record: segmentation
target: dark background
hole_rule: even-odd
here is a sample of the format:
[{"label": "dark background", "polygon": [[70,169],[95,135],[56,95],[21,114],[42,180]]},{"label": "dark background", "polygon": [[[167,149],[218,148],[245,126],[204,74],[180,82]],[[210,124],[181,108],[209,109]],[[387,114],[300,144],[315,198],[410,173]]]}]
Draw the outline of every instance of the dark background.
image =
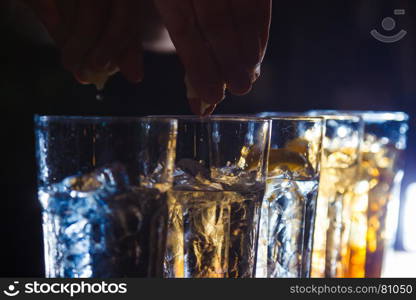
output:
[{"label": "dark background", "polygon": [[[401,1],[363,0],[311,1],[285,1],[273,0],[273,18],[269,48],[262,70],[262,76],[251,93],[243,97],[228,96],[225,102],[219,106],[216,112],[230,114],[269,111],[299,111],[318,109],[401,110],[414,117],[416,112],[416,4],[415,0]],[[107,115],[190,114],[185,95],[182,66],[175,56],[147,53],[145,57],[145,79],[140,85],[131,85],[118,75],[114,76],[105,89],[103,101],[97,101],[95,87],[78,85],[59,63],[59,53],[52,47],[39,42],[34,36],[33,29],[20,19],[0,10],[0,143],[2,151],[0,213],[0,276],[43,276],[43,250],[41,229],[40,206],[36,198],[36,170],[34,150],[33,114]],[[381,20],[388,16],[394,17],[398,23],[394,33],[403,28],[409,33],[402,41],[392,44],[384,44],[372,38],[369,33],[374,27],[386,35],[381,26]],[[416,181],[415,136],[411,122],[411,127],[404,185]],[[406,16],[392,16],[395,8],[406,9]],[[395,245],[401,249],[400,237]]]}]

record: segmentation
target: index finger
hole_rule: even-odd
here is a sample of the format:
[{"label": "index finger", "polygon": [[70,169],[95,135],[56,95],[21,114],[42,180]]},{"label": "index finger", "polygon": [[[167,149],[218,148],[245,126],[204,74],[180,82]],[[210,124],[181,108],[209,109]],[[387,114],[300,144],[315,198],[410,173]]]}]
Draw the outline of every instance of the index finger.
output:
[{"label": "index finger", "polygon": [[218,65],[207,42],[203,37],[199,29],[197,20],[193,5],[191,0],[156,0],[155,3],[167,28],[181,60],[184,65],[190,83],[194,88],[197,95],[205,101],[211,104],[220,102],[224,96],[224,80],[221,75]]},{"label": "index finger", "polygon": [[231,1],[234,24],[237,33],[241,41],[244,55],[248,68],[256,70],[261,63],[264,57],[268,41],[271,18],[272,0],[229,0]]},{"label": "index finger", "polygon": [[77,17],[76,22],[68,39],[62,50],[62,59],[65,67],[73,72],[83,68],[87,58],[88,53],[92,50],[93,46],[97,42],[104,27],[105,22],[109,14],[109,0],[89,0],[87,1],[79,1],[79,6],[77,12]]}]

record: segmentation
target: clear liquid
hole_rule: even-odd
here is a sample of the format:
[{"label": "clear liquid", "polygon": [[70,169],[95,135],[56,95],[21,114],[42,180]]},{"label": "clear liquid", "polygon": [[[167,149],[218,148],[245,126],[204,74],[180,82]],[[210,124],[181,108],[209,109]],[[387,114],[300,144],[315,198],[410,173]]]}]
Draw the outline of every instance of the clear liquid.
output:
[{"label": "clear liquid", "polygon": [[258,225],[260,214],[260,207],[264,192],[260,191],[245,193],[230,191],[192,191],[170,190],[168,194],[169,217],[167,250],[165,258],[164,271],[164,277],[207,278],[243,278],[254,277],[258,232]]},{"label": "clear liquid", "polygon": [[43,224],[45,251],[46,277],[56,277],[75,278],[132,277],[162,276],[162,258],[165,242],[166,222],[167,218],[166,195],[155,189],[133,188],[114,193],[85,192],[40,190],[39,197],[43,207]]},{"label": "clear liquid", "polygon": [[312,248],[312,240],[316,201],[318,186],[318,180],[310,180],[300,181],[277,178],[268,178],[267,181],[265,197],[263,202],[258,255],[258,263],[256,273],[257,277],[279,278],[286,277],[304,277],[308,271],[310,264],[310,255]]}]

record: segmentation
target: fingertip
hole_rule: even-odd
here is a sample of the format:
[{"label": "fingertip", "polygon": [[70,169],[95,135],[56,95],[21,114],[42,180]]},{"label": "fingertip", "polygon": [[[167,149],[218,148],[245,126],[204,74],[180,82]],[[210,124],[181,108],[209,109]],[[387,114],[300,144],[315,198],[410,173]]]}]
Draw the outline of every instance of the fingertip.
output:
[{"label": "fingertip", "polygon": [[73,73],[73,74],[76,80],[81,84],[86,85],[91,83],[87,80],[87,79],[84,73],[80,71],[76,71],[74,72]]},{"label": "fingertip", "polygon": [[230,82],[228,86],[228,90],[233,94],[239,96],[245,95],[247,94],[251,91],[252,87],[252,82],[247,77],[247,80],[238,82]]},{"label": "fingertip", "polygon": [[202,115],[202,116],[206,116],[211,115],[214,111],[217,105],[215,104],[213,104],[206,108]]},{"label": "fingertip", "polygon": [[196,80],[192,77],[187,75],[185,77],[185,83],[187,94],[187,99],[203,99],[205,103],[212,104],[210,105],[216,104],[222,101],[225,97],[225,93],[226,85],[220,81],[216,83],[207,83]]},{"label": "fingertip", "polygon": [[193,114],[203,117],[207,116],[212,114],[215,109],[217,105],[218,104],[208,104],[204,101],[198,98],[188,98],[188,101],[190,105],[190,108]]},{"label": "fingertip", "polygon": [[255,68],[253,72],[250,74],[252,74],[251,79],[251,83],[253,84],[257,81],[261,74],[261,66],[259,63]]},{"label": "fingertip", "polygon": [[204,100],[204,102],[212,105],[217,104],[224,100],[225,96],[225,84],[220,85],[216,84],[212,85],[207,84],[207,85],[201,87],[197,93],[200,98]]}]

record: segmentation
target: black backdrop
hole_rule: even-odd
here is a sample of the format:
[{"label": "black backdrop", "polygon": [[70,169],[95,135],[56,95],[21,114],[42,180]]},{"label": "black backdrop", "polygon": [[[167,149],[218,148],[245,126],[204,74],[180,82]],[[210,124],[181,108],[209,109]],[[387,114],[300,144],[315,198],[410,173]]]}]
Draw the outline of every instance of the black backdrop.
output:
[{"label": "black backdrop", "polygon": [[[300,111],[317,108],[346,109],[402,110],[415,117],[416,81],[416,3],[412,1],[350,0],[326,1],[283,1],[275,0],[269,49],[263,65],[262,76],[251,94],[243,97],[228,96],[215,113],[248,113],[264,111]],[[177,58],[173,55],[145,54],[145,80],[140,85],[131,85],[118,75],[111,80],[106,88],[103,101],[96,101],[94,87],[78,85],[59,64],[59,53],[53,48],[36,43],[27,33],[0,14],[0,105],[1,109],[0,146],[2,150],[0,212],[0,276],[43,276],[43,250],[41,229],[40,208],[36,198],[36,174],[34,154],[33,114],[111,115],[189,114],[183,82],[183,71]],[[369,31],[374,28],[382,31],[380,23],[385,16],[392,16],[395,8],[406,8],[406,16],[395,17],[398,26],[408,31],[408,35],[401,41],[393,44],[383,44],[370,37]],[[414,151],[416,146],[413,128],[410,133],[406,170],[405,184],[416,180]],[[400,239],[396,245],[400,249]]]}]

